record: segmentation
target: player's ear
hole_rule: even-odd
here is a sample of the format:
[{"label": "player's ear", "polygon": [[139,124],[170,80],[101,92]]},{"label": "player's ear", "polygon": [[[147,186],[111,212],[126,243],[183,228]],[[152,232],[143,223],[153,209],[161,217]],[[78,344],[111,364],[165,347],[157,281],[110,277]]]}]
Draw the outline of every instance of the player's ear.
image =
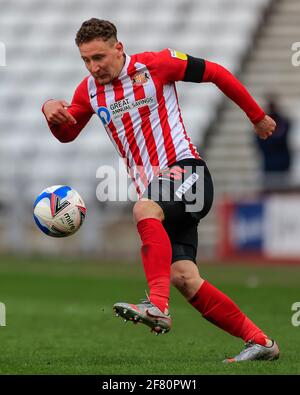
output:
[{"label": "player's ear", "polygon": [[124,48],[122,43],[118,41],[117,41],[115,45],[115,48],[122,56],[124,52]]}]

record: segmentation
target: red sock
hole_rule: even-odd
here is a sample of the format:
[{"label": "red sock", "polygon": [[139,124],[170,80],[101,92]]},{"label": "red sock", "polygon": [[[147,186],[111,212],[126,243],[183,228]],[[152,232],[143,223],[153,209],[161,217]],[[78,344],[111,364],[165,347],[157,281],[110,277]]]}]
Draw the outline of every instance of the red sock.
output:
[{"label": "red sock", "polygon": [[163,312],[168,309],[168,305],[170,290],[170,274],[172,254],[171,244],[168,236],[162,224],[158,219],[152,218],[147,218],[138,222],[137,227],[141,238],[142,244],[141,252],[144,269],[150,291],[149,299],[154,304]]},{"label": "red sock", "polygon": [[232,335],[241,338],[246,342],[251,340],[258,344],[265,345],[268,338],[239,308],[231,299],[208,282],[205,281],[194,296],[189,302],[209,321]]}]

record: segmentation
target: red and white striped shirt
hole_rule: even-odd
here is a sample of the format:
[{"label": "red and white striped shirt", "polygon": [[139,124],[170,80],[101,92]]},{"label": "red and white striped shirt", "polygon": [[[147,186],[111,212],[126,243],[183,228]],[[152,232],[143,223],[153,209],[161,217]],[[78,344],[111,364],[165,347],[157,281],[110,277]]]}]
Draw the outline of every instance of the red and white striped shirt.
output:
[{"label": "red and white striped shirt", "polygon": [[126,60],[124,66],[119,75],[112,83],[104,86],[99,85],[91,75],[87,80],[87,87],[91,105],[94,111],[100,118],[109,136],[122,157],[127,159],[129,169],[139,187],[141,193],[153,178],[154,170],[164,168],[179,160],[187,158],[199,158],[199,155],[187,135],[180,113],[174,81],[183,79],[186,66],[186,60],[173,56],[170,50],[167,49],[158,53],[146,53],[130,56],[126,55]]},{"label": "red and white striped shirt", "polygon": [[[106,131],[118,152],[126,161],[129,173],[135,182],[138,195],[142,194],[158,169],[162,169],[180,160],[188,158],[200,158],[199,154],[187,135],[181,115],[176,91],[175,82],[184,79],[187,63],[187,55],[171,49],[165,49],[159,52],[146,52],[130,56],[126,55],[125,64],[118,77],[108,84],[102,86],[91,75],[85,78],[76,89],[69,111],[77,121],[77,125],[57,125],[49,124],[51,131],[62,142],[72,141],[81,131],[94,113],[99,117]],[[214,82],[233,100],[245,110],[252,122],[256,122],[264,117],[264,112],[257,105],[243,86],[225,69],[214,63],[206,61],[206,66],[203,82]]]}]

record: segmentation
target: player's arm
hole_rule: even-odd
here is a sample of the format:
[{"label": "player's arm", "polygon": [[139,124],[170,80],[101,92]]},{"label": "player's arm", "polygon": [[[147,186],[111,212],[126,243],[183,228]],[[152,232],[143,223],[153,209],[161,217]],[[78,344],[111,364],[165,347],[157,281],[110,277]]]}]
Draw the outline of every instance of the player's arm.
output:
[{"label": "player's arm", "polygon": [[276,125],[275,121],[265,113],[253,98],[241,82],[223,66],[207,60],[195,58],[188,55],[187,64],[185,72],[184,80],[194,82],[212,82],[228,97],[238,105],[246,114],[254,126],[255,131],[260,138],[265,139],[272,135],[275,129]]},{"label": "player's arm", "polygon": [[76,90],[70,105],[64,100],[49,100],[43,105],[42,109],[50,129],[54,136],[60,141],[66,143],[74,140],[85,126],[93,114],[93,111],[89,103],[87,90],[86,81],[83,81]]},{"label": "player's arm", "polygon": [[275,131],[276,124],[259,106],[252,97],[243,84],[226,69],[218,64],[203,59],[193,57],[173,49],[166,49],[157,53],[152,53],[154,60],[154,65],[158,70],[160,80],[164,83],[173,83],[177,81],[202,82],[212,82],[218,86],[221,91],[243,109],[253,124],[256,132],[260,138],[266,139]]}]

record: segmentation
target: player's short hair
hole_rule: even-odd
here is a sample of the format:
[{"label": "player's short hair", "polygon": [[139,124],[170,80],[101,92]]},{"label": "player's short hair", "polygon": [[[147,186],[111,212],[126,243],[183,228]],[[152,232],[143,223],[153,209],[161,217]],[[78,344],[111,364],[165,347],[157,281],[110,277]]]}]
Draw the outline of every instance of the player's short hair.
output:
[{"label": "player's short hair", "polygon": [[76,35],[75,41],[77,46],[81,45],[80,44],[88,42],[94,39],[100,38],[104,41],[108,41],[109,39],[113,39],[117,42],[117,30],[114,24],[106,20],[101,20],[96,18],[92,18],[82,23],[82,24]]}]

